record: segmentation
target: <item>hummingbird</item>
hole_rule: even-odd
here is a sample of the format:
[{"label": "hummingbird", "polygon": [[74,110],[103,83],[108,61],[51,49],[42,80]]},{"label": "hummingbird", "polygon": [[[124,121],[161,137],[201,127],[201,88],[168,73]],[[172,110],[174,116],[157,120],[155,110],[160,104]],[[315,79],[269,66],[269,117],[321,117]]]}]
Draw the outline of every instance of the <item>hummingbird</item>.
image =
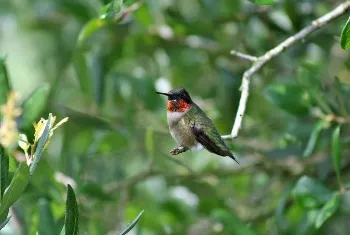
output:
[{"label": "hummingbird", "polygon": [[173,148],[170,152],[173,156],[190,150],[198,150],[203,147],[213,153],[224,157],[227,156],[231,158],[239,164],[239,163],[225,144],[221,137],[221,136],[213,123],[201,109],[197,104],[193,102],[188,92],[183,88],[174,88],[167,93],[159,92],[155,92],[168,97],[167,108],[167,119],[170,132],[172,137],[177,141],[180,146]]}]

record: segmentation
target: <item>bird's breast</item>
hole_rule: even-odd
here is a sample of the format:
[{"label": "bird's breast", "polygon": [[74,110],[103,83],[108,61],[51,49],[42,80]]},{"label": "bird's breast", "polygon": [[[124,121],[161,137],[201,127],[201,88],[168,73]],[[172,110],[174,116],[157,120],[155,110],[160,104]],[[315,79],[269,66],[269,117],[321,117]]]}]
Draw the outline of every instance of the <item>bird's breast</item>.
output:
[{"label": "bird's breast", "polygon": [[202,146],[197,142],[195,137],[191,131],[189,125],[185,116],[181,115],[175,116],[173,112],[169,119],[169,113],[168,116],[169,129],[172,136],[181,146],[184,146],[189,148],[192,150],[196,150],[201,149]]},{"label": "bird's breast", "polygon": [[178,123],[180,120],[185,114],[185,112],[176,112],[168,111],[167,114],[167,118],[169,127],[174,125]]}]

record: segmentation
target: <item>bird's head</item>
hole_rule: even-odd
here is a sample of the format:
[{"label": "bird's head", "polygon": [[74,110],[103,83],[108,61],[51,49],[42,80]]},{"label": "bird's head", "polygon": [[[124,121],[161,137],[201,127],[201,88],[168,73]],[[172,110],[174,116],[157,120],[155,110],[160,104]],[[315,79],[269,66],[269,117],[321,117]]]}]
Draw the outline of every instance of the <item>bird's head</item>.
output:
[{"label": "bird's head", "polygon": [[157,92],[156,93],[167,96],[168,97],[167,110],[167,111],[172,112],[184,112],[191,107],[191,105],[193,102],[188,92],[183,88],[176,88],[171,90],[167,93]]}]

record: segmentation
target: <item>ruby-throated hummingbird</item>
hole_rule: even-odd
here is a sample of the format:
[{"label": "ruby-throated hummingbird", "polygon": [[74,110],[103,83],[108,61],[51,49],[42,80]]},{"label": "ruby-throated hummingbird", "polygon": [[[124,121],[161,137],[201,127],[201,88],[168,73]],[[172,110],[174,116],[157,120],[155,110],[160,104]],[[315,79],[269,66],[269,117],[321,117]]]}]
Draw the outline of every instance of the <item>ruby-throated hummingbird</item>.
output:
[{"label": "ruby-throated hummingbird", "polygon": [[228,156],[234,160],[239,164],[238,162],[225,144],[213,123],[199,107],[192,100],[188,92],[183,88],[171,89],[168,93],[156,92],[156,93],[164,95],[168,97],[167,108],[167,118],[170,132],[173,138],[181,145],[169,151],[173,156],[184,152],[188,150],[198,150],[203,147],[211,152],[221,156]]}]

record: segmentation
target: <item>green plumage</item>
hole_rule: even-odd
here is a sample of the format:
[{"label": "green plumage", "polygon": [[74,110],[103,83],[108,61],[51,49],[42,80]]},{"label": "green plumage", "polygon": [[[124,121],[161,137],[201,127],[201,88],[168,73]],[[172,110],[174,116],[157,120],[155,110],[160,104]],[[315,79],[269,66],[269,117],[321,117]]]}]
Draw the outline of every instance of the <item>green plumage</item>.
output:
[{"label": "green plumage", "polygon": [[[211,152],[223,156],[229,156],[238,163],[238,162],[225,144],[213,123],[199,107],[194,103],[186,90],[182,88],[172,89],[169,93],[164,93],[156,92],[168,96],[170,107],[174,107],[174,109],[170,108],[167,114],[169,129],[173,138],[181,145],[169,152],[174,155],[187,151],[188,149],[195,150],[202,146]],[[185,102],[185,108],[180,106]]]}]

